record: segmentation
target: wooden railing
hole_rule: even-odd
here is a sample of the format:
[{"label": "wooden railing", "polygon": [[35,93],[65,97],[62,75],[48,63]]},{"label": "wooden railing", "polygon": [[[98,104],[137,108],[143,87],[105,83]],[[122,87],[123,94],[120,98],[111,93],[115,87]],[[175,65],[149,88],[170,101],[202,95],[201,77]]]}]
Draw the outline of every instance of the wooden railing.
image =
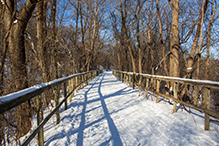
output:
[{"label": "wooden railing", "polygon": [[[137,86],[145,89],[145,97],[148,97],[148,91],[152,92],[156,94],[156,103],[160,102],[159,101],[159,96],[164,97],[167,99],[169,99],[173,100],[174,104],[173,108],[173,112],[176,112],[176,107],[177,103],[184,105],[197,110],[203,113],[205,113],[205,130],[209,130],[210,126],[210,116],[219,119],[219,113],[210,109],[210,91],[213,90],[217,90],[218,92],[219,86],[219,82],[217,82],[206,80],[199,80],[180,78],[175,78],[171,77],[154,75],[146,74],[135,73],[131,72],[119,71],[114,70],[113,73],[115,77],[116,77],[123,82],[133,87],[133,89]],[[183,101],[183,97],[179,96],[183,85],[189,85],[193,87],[194,89],[198,89],[198,87],[202,87],[203,93],[203,100],[201,106],[195,105],[194,103]],[[166,84],[171,84],[173,89],[172,93],[167,92],[164,90],[161,91],[160,89],[164,89]],[[194,90],[194,98],[197,97],[197,90]],[[139,85],[138,84],[139,79],[142,79],[141,83],[143,84]]]},{"label": "wooden railing", "polygon": [[[70,102],[72,99],[72,94],[74,93],[75,89],[76,91],[82,87],[86,86],[88,83],[90,81],[104,71],[102,70],[98,70],[94,71],[91,71],[82,73],[74,74],[70,76],[58,79],[50,82],[37,85],[34,86],[20,91],[15,93],[9,94],[0,98],[0,114],[2,114],[19,105],[33,98],[37,98],[38,104],[38,108],[37,119],[40,121],[37,128],[32,132],[29,136],[22,144],[23,146],[28,145],[33,138],[38,134],[38,144],[41,146],[45,145],[44,144],[43,135],[43,127],[52,116],[53,114],[58,112],[60,107],[64,102],[65,104],[65,109],[67,109],[67,100],[71,95]],[[42,101],[42,93],[50,89],[55,88],[63,83],[64,97],[64,99],[59,103],[47,117],[43,119]],[[67,95],[67,88],[66,84],[68,83],[69,91],[70,91]],[[59,116],[56,120],[60,120]],[[73,85],[73,81],[75,82]],[[58,116],[60,115],[55,115]],[[56,122],[59,123],[58,121]]]}]

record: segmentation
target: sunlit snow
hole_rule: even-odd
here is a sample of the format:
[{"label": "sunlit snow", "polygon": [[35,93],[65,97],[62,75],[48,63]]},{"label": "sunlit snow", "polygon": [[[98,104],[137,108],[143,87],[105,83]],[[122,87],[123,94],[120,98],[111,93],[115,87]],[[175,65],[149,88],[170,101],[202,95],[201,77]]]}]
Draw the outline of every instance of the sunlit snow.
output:
[{"label": "sunlit snow", "polygon": [[[66,145],[79,146],[83,145],[88,146],[110,145],[119,146],[123,145],[132,146],[139,146],[151,145],[155,146],[164,145],[209,145],[219,145],[218,124],[211,122],[210,126],[211,130],[206,132],[204,129],[204,114],[192,109],[190,114],[184,110],[179,109],[177,113],[172,113],[173,107],[164,100],[166,99],[160,98],[160,103],[155,103],[155,99],[152,102],[153,96],[148,99],[144,98],[143,94],[139,97],[139,93],[126,85],[115,78],[112,74],[112,72],[105,72],[97,77],[87,86],[79,91],[68,106],[68,110],[64,111],[64,107],[60,110],[61,114],[61,123],[58,125],[55,124],[55,115],[44,127],[44,136],[45,146],[50,145],[52,146],[57,145]],[[37,139],[35,138],[30,145],[37,145]]]}]

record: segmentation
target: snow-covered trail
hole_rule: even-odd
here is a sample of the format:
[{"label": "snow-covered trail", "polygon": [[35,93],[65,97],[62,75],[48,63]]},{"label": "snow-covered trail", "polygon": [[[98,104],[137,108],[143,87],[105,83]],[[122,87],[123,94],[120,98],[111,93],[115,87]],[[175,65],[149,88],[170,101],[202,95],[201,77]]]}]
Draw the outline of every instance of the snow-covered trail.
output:
[{"label": "snow-covered trail", "polygon": [[[122,83],[113,76],[111,72],[105,72],[97,77],[87,86],[79,91],[73,99],[73,102],[68,106],[68,110],[61,112],[61,121],[59,125],[56,125],[49,123],[44,127],[44,135],[45,145],[65,145],[80,146],[103,145],[101,146],[110,145],[118,146],[125,145],[129,146],[162,145],[215,145],[219,145],[219,136],[217,132],[218,125],[215,123],[211,123],[211,131],[209,132],[203,130],[204,119],[204,115],[192,109],[192,114],[190,114],[185,111],[172,114],[172,106],[161,100],[161,102],[156,104],[155,101],[152,101],[143,97],[143,95],[139,97],[137,90],[134,90]],[[31,145],[37,144],[32,141]]]}]

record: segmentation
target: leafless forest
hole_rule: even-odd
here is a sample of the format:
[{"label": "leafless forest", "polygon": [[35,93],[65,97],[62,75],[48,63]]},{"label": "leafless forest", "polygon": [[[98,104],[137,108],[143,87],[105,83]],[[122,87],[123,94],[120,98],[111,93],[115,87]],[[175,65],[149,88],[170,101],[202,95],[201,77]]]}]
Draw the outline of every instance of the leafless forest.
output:
[{"label": "leafless forest", "polygon": [[[49,81],[72,74],[82,72],[99,69],[101,66],[107,69],[112,69],[125,71],[184,78],[219,81],[219,13],[218,9],[219,3],[217,0],[1,0],[0,5],[0,48],[0,94],[1,96],[24,89],[31,86]],[[29,132],[31,127],[31,118],[36,112],[36,103],[34,99],[21,105],[10,111],[0,115],[0,143],[4,145],[14,140],[19,143],[19,138],[23,136]],[[219,111],[219,90],[211,90],[211,105],[215,110]],[[54,88],[55,92],[49,91],[44,94],[44,107],[47,107],[53,99],[53,94],[59,90]],[[202,89],[197,89],[198,94],[202,95]],[[181,95],[185,94],[186,89],[183,89]],[[198,101],[193,101],[196,106]],[[138,83],[141,84],[141,78]]]}]

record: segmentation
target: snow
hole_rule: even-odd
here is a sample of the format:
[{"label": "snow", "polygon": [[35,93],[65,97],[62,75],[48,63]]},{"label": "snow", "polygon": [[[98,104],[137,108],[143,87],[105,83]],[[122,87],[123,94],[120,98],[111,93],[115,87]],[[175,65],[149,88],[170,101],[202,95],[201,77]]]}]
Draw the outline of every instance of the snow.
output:
[{"label": "snow", "polygon": [[75,74],[65,77],[54,80],[49,82],[36,85],[33,86],[19,91],[17,92],[16,92],[3,96],[0,97],[0,104],[3,104],[7,102],[14,102],[12,101],[20,97],[31,93],[32,92],[39,90],[41,90],[41,88],[47,87],[64,81],[74,77],[74,76],[78,76],[78,75],[87,73],[92,72],[94,71],[90,71],[88,72]]},{"label": "snow", "polygon": [[17,18],[13,23],[17,23],[18,22]]},{"label": "snow", "polygon": [[[218,124],[213,122],[210,123],[210,131],[204,131],[204,114],[192,109],[190,114],[184,110],[182,111],[179,109],[177,113],[172,113],[173,107],[165,101],[165,99],[160,97],[160,103],[155,103],[153,94],[149,93],[150,98],[148,99],[144,98],[144,91],[139,95],[136,88],[134,90],[118,80],[112,74],[112,72],[105,72],[96,77],[89,85],[79,91],[68,106],[68,110],[65,110],[63,105],[60,111],[61,115],[61,123],[55,126],[55,115],[44,127],[44,136],[45,146],[62,145],[68,145],[77,146],[86,145],[84,146],[97,145],[121,146],[124,145],[130,146],[161,145],[219,145]],[[30,145],[37,145],[36,137],[35,139],[31,141]]]}]

